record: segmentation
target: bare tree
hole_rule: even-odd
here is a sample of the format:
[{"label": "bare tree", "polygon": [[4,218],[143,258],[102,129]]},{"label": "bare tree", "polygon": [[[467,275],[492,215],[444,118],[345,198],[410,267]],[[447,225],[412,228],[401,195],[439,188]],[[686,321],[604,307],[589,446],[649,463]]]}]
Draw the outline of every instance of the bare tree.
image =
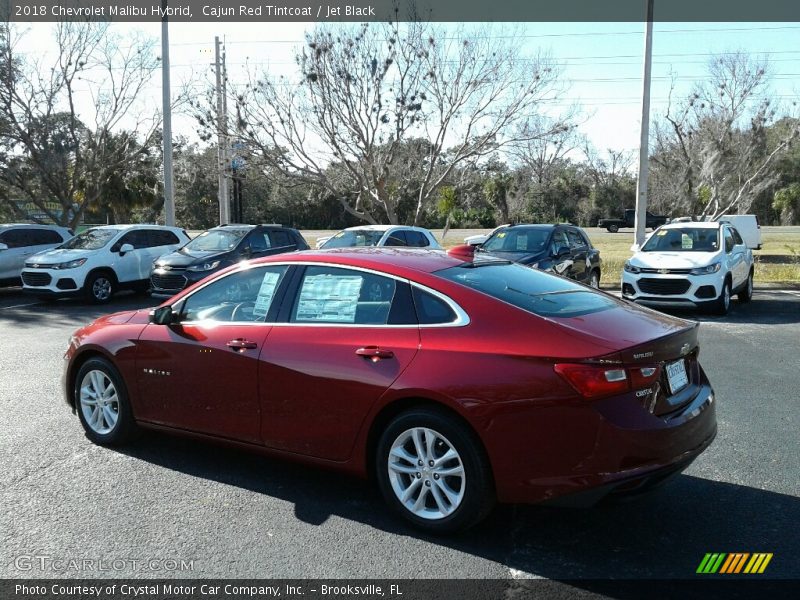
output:
[{"label": "bare tree", "polygon": [[776,163],[800,134],[800,127],[792,127],[772,145],[767,143],[767,132],[777,115],[777,108],[767,92],[768,66],[766,60],[758,60],[740,52],[717,56],[710,61],[708,79],[696,88],[688,98],[676,107],[671,104],[665,116],[665,122],[656,128],[656,144],[654,149],[655,179],[671,177],[678,182],[675,202],[689,212],[714,219],[731,212],[747,212],[758,195],[777,181]]},{"label": "bare tree", "polygon": [[[418,223],[455,167],[472,164],[504,146],[531,135],[518,125],[534,114],[544,99],[555,97],[557,77],[549,59],[543,56],[521,57],[517,38],[499,36],[493,29],[448,32],[426,23],[413,22],[405,24],[367,24],[347,29],[318,26],[308,34],[305,46],[297,57],[300,80],[263,75],[235,93],[241,119],[236,134],[257,152],[268,167],[291,178],[323,187],[339,199],[345,211],[368,222],[398,222],[399,197],[390,187],[401,149],[408,140],[423,138],[422,152],[415,156],[415,205],[408,220]],[[332,163],[340,166],[348,176],[333,182],[327,170]],[[214,124],[212,114],[200,115],[204,123]]]},{"label": "bare tree", "polygon": [[13,211],[19,211],[13,199],[20,197],[34,205],[55,222],[75,227],[87,208],[96,204],[109,180],[144,153],[149,152],[158,132],[160,116],[157,111],[141,112],[136,110],[141,91],[159,65],[152,40],[138,36],[123,39],[111,32],[107,23],[60,22],[56,26],[57,52],[52,61],[36,60],[16,52],[18,38],[9,26],[0,27],[0,120],[4,124],[0,130],[0,179],[6,186],[6,202]]}]

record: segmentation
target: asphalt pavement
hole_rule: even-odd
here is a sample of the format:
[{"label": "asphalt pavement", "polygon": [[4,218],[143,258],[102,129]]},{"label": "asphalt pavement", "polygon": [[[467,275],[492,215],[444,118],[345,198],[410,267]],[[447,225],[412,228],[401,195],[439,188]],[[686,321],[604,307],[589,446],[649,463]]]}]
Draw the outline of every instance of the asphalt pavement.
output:
[{"label": "asphalt pavement", "polygon": [[727,318],[678,313],[702,321],[700,360],[717,392],[719,429],[717,440],[686,472],[655,493],[630,501],[604,504],[588,509],[564,509],[530,506],[501,506],[480,526],[459,536],[443,538],[422,535],[389,513],[375,489],[361,480],[185,439],[150,433],[126,448],[108,449],[91,444],[62,400],[59,382],[67,341],[72,331],[103,313],[157,304],[145,296],[126,295],[99,309],[73,301],[38,303],[14,289],[0,290],[0,511],[0,577],[497,578],[600,579],[691,578],[706,552],[773,552],[767,575],[777,578],[800,578],[800,434],[800,291],[757,290],[752,304],[735,305]]}]

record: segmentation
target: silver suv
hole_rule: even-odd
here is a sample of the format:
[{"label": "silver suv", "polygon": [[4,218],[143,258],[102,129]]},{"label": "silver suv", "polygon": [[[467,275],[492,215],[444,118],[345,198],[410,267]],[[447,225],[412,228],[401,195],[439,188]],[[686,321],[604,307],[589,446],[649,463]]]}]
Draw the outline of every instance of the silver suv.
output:
[{"label": "silver suv", "polygon": [[73,237],[72,231],[63,227],[49,225],[29,224],[0,224],[0,286],[19,285],[21,271],[27,257],[39,252],[59,245]]}]

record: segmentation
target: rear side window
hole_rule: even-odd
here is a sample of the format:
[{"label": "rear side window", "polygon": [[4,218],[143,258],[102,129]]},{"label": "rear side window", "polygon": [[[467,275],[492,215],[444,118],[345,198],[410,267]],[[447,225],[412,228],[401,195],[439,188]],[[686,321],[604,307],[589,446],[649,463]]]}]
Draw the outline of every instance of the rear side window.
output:
[{"label": "rear side window", "polygon": [[31,241],[31,237],[29,233],[32,230],[24,229],[13,229],[4,233],[0,239],[0,240],[10,248],[15,248],[24,247],[32,245]]},{"label": "rear side window", "polygon": [[418,231],[405,231],[408,246],[413,247],[426,247],[430,245],[428,238],[422,233]]},{"label": "rear side window", "polygon": [[148,230],[149,246],[152,247],[180,244],[180,240],[173,232],[166,230]]},{"label": "rear side window", "polygon": [[324,323],[331,324],[380,325],[387,324],[398,285],[397,280],[370,273],[342,268],[310,266],[306,268],[290,318],[290,322],[311,324]]},{"label": "rear side window", "polygon": [[618,303],[614,299],[573,282],[516,264],[491,264],[467,263],[463,266],[458,266],[436,272],[436,275],[465,286],[539,316],[568,318],[601,312],[617,307]]},{"label": "rear side window", "polygon": [[62,238],[56,231],[44,229],[31,229],[30,232],[30,239],[31,245],[59,244],[63,242]]},{"label": "rear side window", "polygon": [[271,241],[271,247],[283,247],[296,245],[291,236],[285,231],[269,231],[269,237]]},{"label": "rear side window", "polygon": [[448,303],[437,297],[429,293],[418,288],[414,287],[413,292],[414,303],[419,324],[442,324],[454,322],[458,317]]},{"label": "rear side window", "polygon": [[247,242],[250,246],[251,252],[260,252],[268,250],[271,246],[268,234],[264,231],[252,233],[248,238]]}]

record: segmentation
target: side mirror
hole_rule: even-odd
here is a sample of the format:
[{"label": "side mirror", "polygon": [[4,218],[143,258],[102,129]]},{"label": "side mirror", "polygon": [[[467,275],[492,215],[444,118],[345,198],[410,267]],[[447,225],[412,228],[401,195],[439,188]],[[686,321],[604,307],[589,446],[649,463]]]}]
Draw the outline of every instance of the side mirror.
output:
[{"label": "side mirror", "polygon": [[154,324],[165,325],[178,322],[178,315],[173,311],[172,306],[168,305],[155,308],[149,314],[149,322]]},{"label": "side mirror", "polygon": [[133,245],[132,245],[128,243],[124,244],[120,247],[119,252],[120,256],[122,256],[129,252],[133,251],[135,249]]},{"label": "side mirror", "polygon": [[0,243],[0,251],[9,249],[7,248],[9,247],[5,244],[3,243]]},{"label": "side mirror", "polygon": [[570,251],[569,247],[565,246],[559,246],[556,250],[554,257],[555,258],[559,258],[570,255]]}]

